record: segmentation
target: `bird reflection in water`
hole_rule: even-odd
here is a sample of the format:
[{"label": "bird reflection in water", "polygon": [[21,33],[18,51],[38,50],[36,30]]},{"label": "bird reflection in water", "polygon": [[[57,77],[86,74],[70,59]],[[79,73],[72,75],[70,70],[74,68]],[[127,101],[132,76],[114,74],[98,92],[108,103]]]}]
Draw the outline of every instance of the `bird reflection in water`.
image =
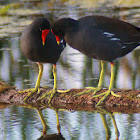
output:
[{"label": "bird reflection in water", "polygon": [[[39,109],[37,110],[43,125],[43,132],[41,136],[38,140],[56,140],[54,139],[61,140],[65,140],[65,139],[62,135],[60,129],[60,125],[59,120],[58,111],[61,111],[61,108],[60,110],[52,108],[55,110],[57,122],[57,126],[58,134],[54,134],[48,135],[46,133],[47,130],[46,123],[43,116],[42,111],[43,110]],[[114,114],[106,110],[101,107],[97,107],[97,111],[96,109],[95,112],[99,113],[103,123],[105,129],[106,135],[106,140],[109,140],[111,136],[111,131],[109,127],[106,119],[106,115],[109,115],[113,123],[113,125],[115,129],[116,140],[119,140],[119,135],[120,135],[115,119]]]},{"label": "bird reflection in water", "polygon": [[113,125],[115,129],[116,140],[119,140],[119,135],[120,135],[115,119],[114,114],[106,110],[101,107],[97,107],[98,111],[97,109],[98,114],[99,112],[101,117],[106,133],[106,140],[109,140],[111,135],[111,132],[106,119],[106,115],[109,115],[113,123]]},{"label": "bird reflection in water", "polygon": [[[54,112],[55,110],[56,115],[57,125],[57,129],[58,133],[52,134],[47,134],[48,129],[45,119],[43,115],[42,110],[46,108],[45,106],[39,106],[39,104],[38,107],[37,107],[30,105],[25,106],[28,108],[35,109],[36,109],[41,120],[43,127],[41,136],[36,140],[65,140],[65,139],[61,133],[61,129],[59,120],[58,111],[69,111],[67,110],[61,109],[57,109],[53,108]],[[99,113],[103,123],[103,125],[105,129],[106,136],[106,140],[109,140],[111,137],[111,131],[109,125],[107,121],[106,116],[109,115],[111,119],[115,130],[116,140],[120,140],[119,139],[120,134],[115,120],[114,113],[109,112],[111,111],[105,110],[105,109],[101,107],[98,107],[93,109],[97,109],[92,111],[95,111],[92,113]],[[4,104],[0,104],[0,109],[6,108],[7,107],[7,103],[6,105]],[[97,119],[96,121],[93,123],[97,123]]]},{"label": "bird reflection in water", "polygon": [[58,113],[58,109],[55,109],[56,116],[57,122],[57,126],[58,134],[51,134],[47,135],[46,133],[47,131],[47,127],[46,122],[44,118],[42,113],[42,109],[37,109],[39,115],[42,123],[43,125],[43,132],[40,138],[36,139],[39,140],[65,140],[65,139],[62,135],[60,130],[60,126]]}]

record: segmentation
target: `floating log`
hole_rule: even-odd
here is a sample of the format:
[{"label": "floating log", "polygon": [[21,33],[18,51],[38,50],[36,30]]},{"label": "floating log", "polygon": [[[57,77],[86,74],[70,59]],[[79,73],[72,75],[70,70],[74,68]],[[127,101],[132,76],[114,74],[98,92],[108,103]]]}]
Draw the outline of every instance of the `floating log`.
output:
[{"label": "floating log", "polygon": [[[51,106],[52,106],[57,109],[66,109],[72,111],[78,110],[87,111],[92,111],[96,110],[95,106],[102,97],[98,97],[94,98],[92,96],[92,92],[88,93],[89,94],[84,94],[80,96],[75,96],[77,93],[88,90],[86,89],[72,89],[66,93],[59,93],[57,92],[51,102]],[[111,112],[130,113],[140,113],[140,90],[135,90],[129,89],[131,90],[119,89],[114,89],[113,91],[117,94],[122,96],[120,97],[115,97],[111,95],[107,97],[105,101],[101,104],[101,107]],[[30,92],[23,93],[19,93],[19,91],[23,91],[21,89],[17,89],[14,87],[12,87],[3,83],[0,83],[0,102],[10,104],[22,106],[31,105],[37,107],[43,106],[48,107],[50,107],[49,103],[48,105],[49,96],[46,97],[46,98],[39,101],[38,99],[52,90],[51,88],[41,88],[41,92],[39,94],[35,93],[30,97],[27,99],[27,103],[24,103],[23,100]],[[106,91],[108,89],[103,89],[96,94],[99,94]]]}]

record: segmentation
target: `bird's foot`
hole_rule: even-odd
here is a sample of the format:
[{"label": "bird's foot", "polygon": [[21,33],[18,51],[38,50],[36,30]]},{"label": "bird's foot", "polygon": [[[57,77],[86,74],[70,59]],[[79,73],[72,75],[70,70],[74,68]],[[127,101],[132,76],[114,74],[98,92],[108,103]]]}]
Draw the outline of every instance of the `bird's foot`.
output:
[{"label": "bird's foot", "polygon": [[33,95],[33,93],[36,93],[36,91],[38,95],[40,92],[40,88],[30,88],[32,89],[28,89],[21,91],[17,92],[19,93],[23,93],[30,92],[23,100],[23,102],[26,102],[29,97]]},{"label": "bird's foot", "polygon": [[[97,103],[96,106],[99,106],[111,93],[113,96],[115,96],[115,97],[121,97],[121,95],[118,95],[111,90],[109,90],[100,94],[96,95],[93,96],[94,99],[95,97],[100,97],[100,96],[103,96],[100,101]],[[104,95],[104,96],[103,95]]]},{"label": "bird's foot", "polygon": [[53,98],[55,93],[56,93],[56,90],[54,89],[52,90],[38,99],[38,101],[39,101],[46,98],[46,97],[50,95],[50,97],[48,103],[50,104]]},{"label": "bird's foot", "polygon": [[50,94],[50,98],[49,99],[48,104],[51,104],[52,98],[53,100],[54,95],[57,91],[53,89],[50,93],[47,94]]},{"label": "bird's foot", "polygon": [[[77,93],[75,96],[79,96],[84,94],[87,94],[87,93],[93,92],[93,95],[95,95],[98,91],[100,91],[102,88],[100,85],[99,87],[86,87],[86,89],[90,89],[85,91]],[[94,92],[93,91],[94,91]]]},{"label": "bird's foot", "polygon": [[50,97],[48,103],[50,104],[54,96],[54,95],[56,92],[61,93],[65,93],[70,91],[70,89],[66,90],[56,90],[54,89],[52,90],[46,94],[42,96],[39,100],[41,100],[45,98],[50,95]]},{"label": "bird's foot", "polygon": [[39,89],[35,88],[29,88],[31,89],[27,89],[20,91],[18,91],[18,93],[22,93],[31,92],[33,93],[37,91],[38,89],[38,95],[40,93],[40,89],[38,88]]},{"label": "bird's foot", "polygon": [[[70,89],[67,90],[54,90],[50,94],[51,94],[48,102],[50,104],[54,96],[54,95],[56,92],[59,92],[59,93],[65,93],[70,91]],[[48,93],[49,94],[49,93]]]}]

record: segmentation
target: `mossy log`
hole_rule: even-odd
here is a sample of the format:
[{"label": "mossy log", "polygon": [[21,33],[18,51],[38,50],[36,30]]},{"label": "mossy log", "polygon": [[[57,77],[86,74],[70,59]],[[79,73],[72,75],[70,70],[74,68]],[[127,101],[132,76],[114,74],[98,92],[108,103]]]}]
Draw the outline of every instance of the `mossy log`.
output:
[{"label": "mossy log", "polygon": [[[95,106],[97,103],[102,97],[93,98],[92,95],[92,93],[85,94],[80,96],[73,96],[76,94],[82,91],[88,90],[86,89],[71,89],[69,92],[65,93],[56,93],[53,98],[51,104],[54,108],[58,109],[77,110],[88,111],[92,111],[96,110]],[[105,109],[106,109],[111,112],[130,113],[140,113],[140,90],[132,90],[118,89],[114,89],[113,91],[117,94],[122,96],[120,97],[115,97],[111,95],[106,98],[106,100],[100,105]],[[46,88],[41,88],[41,92],[39,94],[35,93],[30,97],[27,99],[27,103],[25,104],[23,101],[24,97],[30,92],[24,93],[19,93],[20,89],[17,89],[14,87],[9,86],[3,83],[0,83],[0,101],[1,103],[5,103],[17,105],[22,106],[31,105],[37,107],[41,106],[50,107],[49,103],[48,105],[49,96],[44,99],[38,101],[39,97],[41,97],[45,94],[51,91],[53,89],[49,88],[45,89]],[[98,94],[103,92],[107,90],[105,89],[99,91]]]}]

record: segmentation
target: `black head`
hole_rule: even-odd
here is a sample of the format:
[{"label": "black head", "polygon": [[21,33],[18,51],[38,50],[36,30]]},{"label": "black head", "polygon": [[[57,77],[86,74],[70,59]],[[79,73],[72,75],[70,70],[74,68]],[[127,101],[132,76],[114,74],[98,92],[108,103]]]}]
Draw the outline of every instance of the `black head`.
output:
[{"label": "black head", "polygon": [[52,29],[52,30],[55,35],[60,37],[61,38],[65,36],[65,33],[69,31],[77,25],[78,21],[75,20],[70,18],[63,18],[58,20],[53,24]]},{"label": "black head", "polygon": [[48,34],[50,30],[50,25],[49,21],[45,18],[41,17],[42,18],[37,18],[30,24],[29,28],[32,30],[36,31],[37,35],[41,37],[42,39],[43,47],[45,45],[45,41]]},{"label": "black head", "polygon": [[32,27],[37,31],[41,32],[46,29],[50,29],[50,24],[48,20],[46,18],[40,17],[41,18],[37,18],[31,23],[31,27]]}]

